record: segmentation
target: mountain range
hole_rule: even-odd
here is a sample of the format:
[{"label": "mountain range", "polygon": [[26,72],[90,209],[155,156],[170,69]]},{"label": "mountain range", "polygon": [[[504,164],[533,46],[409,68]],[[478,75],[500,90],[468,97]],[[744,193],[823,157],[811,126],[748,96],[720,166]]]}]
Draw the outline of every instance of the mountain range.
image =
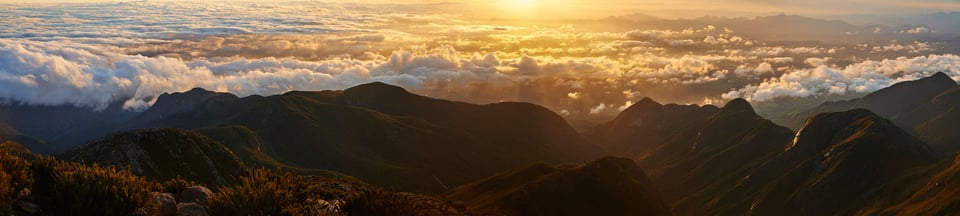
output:
[{"label": "mountain range", "polygon": [[246,146],[248,150],[236,154],[255,154],[261,161],[301,169],[332,170],[390,188],[428,192],[440,192],[454,186],[484,177],[509,168],[536,162],[559,163],[576,163],[586,161],[603,155],[603,150],[583,139],[558,115],[540,106],[523,103],[504,103],[478,105],[428,98],[410,93],[401,88],[380,83],[370,83],[341,91],[293,92],[269,97],[253,96],[241,98],[225,93],[218,93],[197,89],[182,93],[165,94],[158,97],[156,104],[125,124],[124,129],[169,127],[195,130],[229,146]]},{"label": "mountain range", "polygon": [[[45,128],[43,124],[58,121],[43,118],[45,112],[72,110],[61,108],[33,109],[23,105],[0,106],[0,138],[23,155],[30,155],[28,148],[64,160],[127,168],[134,174],[162,182],[182,178],[209,186],[232,186],[257,168],[279,169],[300,175],[355,179],[389,190],[411,192],[406,196],[454,207],[462,203],[464,209],[446,212],[485,212],[494,215],[945,215],[958,213],[960,164],[956,107],[960,104],[957,83],[941,72],[930,77],[899,83],[857,99],[826,103],[809,110],[801,110],[768,120],[758,115],[748,100],[734,99],[721,106],[662,104],[646,97],[621,112],[616,118],[578,134],[561,116],[535,104],[508,102],[480,105],[424,97],[384,83],[371,83],[337,91],[293,91],[282,95],[242,97],[200,89],[161,95],[150,109],[130,114],[120,109],[72,113],[65,114],[71,119]],[[27,125],[26,115],[38,119]],[[78,130],[91,132],[80,137]]]},{"label": "mountain range", "polygon": [[869,94],[863,97],[844,101],[836,101],[826,102],[809,110],[802,110],[771,118],[777,122],[792,128],[796,128],[803,124],[807,117],[824,112],[833,112],[859,108],[868,109],[885,118],[890,119],[900,127],[923,140],[943,156],[951,155],[960,149],[960,136],[953,132],[959,129],[956,123],[960,116],[955,110],[960,100],[960,88],[955,81],[944,73],[940,72],[928,77],[912,81],[901,82]]}]

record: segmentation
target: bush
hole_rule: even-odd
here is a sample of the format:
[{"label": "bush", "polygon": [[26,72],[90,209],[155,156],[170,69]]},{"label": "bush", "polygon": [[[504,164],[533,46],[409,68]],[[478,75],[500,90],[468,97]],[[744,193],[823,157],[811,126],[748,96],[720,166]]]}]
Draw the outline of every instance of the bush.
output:
[{"label": "bush", "polygon": [[350,201],[346,203],[343,209],[351,215],[429,215],[428,210],[433,208],[411,197],[399,193],[380,191],[382,190],[370,190]]},{"label": "bush", "polygon": [[12,208],[11,209],[14,199],[15,193],[12,192],[13,188],[11,184],[11,176],[4,172],[0,172],[0,215],[9,215]]},{"label": "bush", "polygon": [[155,215],[157,211],[156,205],[152,200],[151,191],[159,187],[156,183],[150,182],[140,177],[134,175],[128,170],[120,170],[112,168],[103,168],[97,165],[87,166],[77,163],[61,161],[48,157],[36,160],[31,167],[35,180],[33,188],[36,197],[43,197],[44,200],[38,200],[42,208],[52,215],[133,215],[138,214]]},{"label": "bush", "polygon": [[30,188],[32,184],[32,180],[30,176],[30,164],[18,156],[13,154],[9,148],[5,145],[0,145],[0,213],[9,213],[11,206],[19,197],[19,192],[24,189]]},{"label": "bush", "polygon": [[186,180],[178,176],[178,177],[163,182],[158,185],[160,186],[157,190],[164,193],[168,193],[172,194],[176,196],[187,188],[193,186],[200,185],[194,182]]},{"label": "bush", "polygon": [[297,176],[288,172],[278,171],[269,171],[261,169],[249,172],[247,176],[240,178],[239,183],[230,187],[221,187],[220,192],[214,195],[208,202],[208,206],[212,215],[342,215],[341,208],[345,200],[354,199],[358,196],[360,191],[371,190],[370,186],[351,180],[339,178],[306,176]]},{"label": "bush", "polygon": [[239,184],[229,187],[221,187],[219,192],[207,202],[211,215],[424,215],[428,209],[432,209],[425,203],[409,196],[403,194],[385,191],[350,179],[308,176],[296,176],[287,172],[277,171],[273,172],[260,169],[250,172],[248,176],[240,178]]},{"label": "bush", "polygon": [[264,170],[255,170],[244,177],[240,178],[239,183],[231,187],[222,187],[219,192],[209,199],[207,203],[212,215],[280,215],[283,209],[293,205],[298,201],[296,195],[298,182],[298,178],[288,173],[276,172],[271,172]]}]

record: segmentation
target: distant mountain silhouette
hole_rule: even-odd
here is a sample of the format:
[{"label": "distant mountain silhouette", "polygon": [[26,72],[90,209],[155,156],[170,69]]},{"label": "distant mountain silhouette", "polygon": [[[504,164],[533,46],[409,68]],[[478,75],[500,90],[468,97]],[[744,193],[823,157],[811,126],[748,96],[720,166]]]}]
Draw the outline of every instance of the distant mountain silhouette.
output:
[{"label": "distant mountain silhouette", "polygon": [[15,127],[9,124],[8,116],[4,116],[9,113],[3,112],[5,111],[3,106],[0,106],[0,143],[7,141],[19,147],[26,149],[34,149],[31,151],[48,152],[53,151],[52,147],[45,145],[42,141],[30,136],[24,135],[18,131]]},{"label": "distant mountain silhouette", "polygon": [[0,138],[14,140],[26,146],[35,152],[49,155],[58,153],[78,145],[114,132],[120,126],[139,113],[122,109],[122,103],[115,103],[102,110],[96,111],[86,107],[76,107],[72,105],[48,106],[35,105],[7,104],[0,103]]},{"label": "distant mountain silhouette", "polygon": [[740,174],[758,165],[762,161],[783,150],[792,138],[792,132],[756,115],[751,105],[743,99],[731,100],[722,109],[709,105],[704,106],[688,105],[684,106],[672,104],[661,105],[649,99],[644,99],[624,111],[613,121],[597,127],[589,136],[596,140],[610,152],[619,153],[618,156],[633,158],[648,172],[653,180],[661,186],[668,201],[674,201],[694,193],[727,176]]},{"label": "distant mountain silhouette", "polygon": [[849,215],[857,212],[874,201],[887,196],[876,192],[899,177],[911,173],[915,169],[935,163],[936,159],[924,143],[897,127],[891,122],[867,110],[857,109],[844,112],[824,113],[807,120],[787,149],[742,176],[729,176],[737,182],[719,181],[711,187],[724,189],[713,191],[703,191],[685,199],[675,205],[676,210],[706,205],[704,212],[692,211],[687,213],[696,214],[745,215]]},{"label": "distant mountain silhouette", "polygon": [[[189,91],[181,93],[165,93],[158,96],[156,103],[126,125],[136,125],[140,126],[165,119],[169,119],[175,115],[187,113],[197,109],[206,108],[222,108],[238,102],[239,98],[232,94],[226,93],[218,93],[205,90],[201,88],[194,88]],[[176,119],[183,122],[167,121],[163,122],[167,126],[177,126],[181,125],[190,126],[197,124],[202,124],[202,119],[216,119],[226,117],[214,115],[195,119]],[[231,110],[226,110],[221,113],[230,113]],[[206,113],[209,114],[217,114],[215,113]]]},{"label": "distant mountain silhouette", "polygon": [[[378,83],[370,83],[339,91],[302,92],[298,91],[268,97],[254,96],[241,98],[228,94],[195,89],[185,93],[166,94],[158,98],[156,104],[128,124],[127,128],[171,127],[197,129],[204,133],[217,134],[200,128],[242,127],[244,136],[257,137],[260,150],[237,154],[261,155],[261,162],[299,168],[333,170],[357,177],[373,184],[405,190],[437,192],[514,167],[535,162],[558,163],[580,162],[602,156],[602,150],[586,141],[559,116],[540,106],[524,103],[502,103],[479,105],[428,98],[410,93],[399,87]],[[213,136],[225,144],[242,142],[228,135]]]},{"label": "distant mountain silhouette", "polygon": [[[907,185],[923,183],[908,176],[921,176],[918,170],[929,170],[937,161],[933,151],[924,143],[885,118],[864,109],[819,114],[807,120],[797,133],[756,115],[749,103],[741,99],[732,100],[723,107],[687,105],[661,105],[646,98],[627,109],[611,122],[599,126],[588,135],[611,152],[636,160],[665,194],[665,199],[672,204],[674,213],[681,215],[818,215],[853,214],[882,204],[900,202],[898,194],[905,194],[909,187],[896,187],[892,185]],[[881,104],[885,101],[874,96],[864,100],[864,104]],[[909,107],[890,107],[886,111],[909,110]],[[876,95],[897,95],[885,91]]]},{"label": "distant mountain silhouette", "polygon": [[799,127],[803,120],[818,113],[827,112],[833,112],[859,108],[868,109],[885,118],[890,119],[900,127],[905,129],[926,142],[941,156],[952,154],[960,149],[960,135],[955,132],[960,128],[960,124],[956,124],[960,119],[960,114],[953,110],[960,108],[960,96],[956,93],[958,88],[957,83],[944,73],[938,72],[932,76],[912,81],[901,82],[877,91],[860,98],[847,101],[827,102],[815,108],[781,116],[775,117],[774,120],[794,128]]},{"label": "distant mountain silhouette", "polygon": [[144,129],[139,130],[117,133],[78,147],[62,154],[59,158],[66,160],[99,164],[104,166],[129,167],[133,173],[157,180],[166,180],[178,177],[212,186],[223,185],[234,182],[247,168],[232,151],[219,142],[196,133],[179,129]]},{"label": "distant mountain silhouette", "polygon": [[668,207],[661,199],[656,189],[640,168],[631,159],[606,157],[582,165],[555,167],[541,163],[513,170],[456,188],[447,193],[446,197],[457,200],[463,200],[469,207],[481,209],[499,209],[509,215],[670,215]]},{"label": "distant mountain silhouette", "polygon": [[[29,151],[46,147],[47,140],[76,140],[110,131],[125,130],[76,147],[58,156],[62,159],[112,166],[130,167],[133,172],[159,181],[180,176],[209,186],[228,185],[249,168],[278,169],[311,176],[330,176],[334,179],[358,179],[391,190],[444,194],[437,197],[404,192],[406,197],[437,205],[449,212],[496,209],[490,214],[535,215],[948,215],[956,212],[960,157],[954,155],[960,144],[960,87],[942,72],[928,78],[900,83],[854,100],[825,103],[816,109],[800,111],[779,120],[798,123],[796,132],[757,115],[752,105],[744,99],[731,100],[722,106],[662,104],[645,97],[609,121],[580,135],[558,115],[538,105],[511,102],[482,105],[436,99],[413,94],[402,88],[381,83],[370,83],[339,91],[293,91],[282,95],[242,97],[199,89],[159,96],[155,105],[136,116],[105,117],[126,111],[83,112],[61,107],[40,108],[0,106],[0,143],[20,155],[37,157]],[[49,153],[68,142],[54,141]],[[64,111],[68,117],[50,113]],[[24,121],[36,116],[37,122]]]}]

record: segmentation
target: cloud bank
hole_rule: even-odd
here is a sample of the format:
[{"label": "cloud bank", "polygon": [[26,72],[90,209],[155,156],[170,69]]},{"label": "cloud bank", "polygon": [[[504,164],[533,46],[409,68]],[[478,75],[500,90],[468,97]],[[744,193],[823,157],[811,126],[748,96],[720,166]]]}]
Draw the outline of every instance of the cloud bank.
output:
[{"label": "cloud bank", "polygon": [[[240,95],[272,95],[294,90],[342,89],[373,81],[395,84],[428,96],[479,103],[526,101],[543,105],[571,118],[613,115],[646,96],[662,102],[683,103],[709,103],[741,97],[757,102],[783,98],[865,93],[903,81],[919,78],[941,71],[960,78],[955,42],[917,39],[915,35],[936,33],[919,27],[904,30],[905,40],[877,40],[870,38],[842,42],[766,41],[739,34],[735,29],[707,22],[692,26],[685,23],[641,30],[628,23],[622,25],[603,20],[581,20],[577,26],[566,24],[542,25],[476,19],[444,11],[445,4],[322,4],[314,2],[260,3],[203,3],[198,6],[188,3],[166,2],[121,2],[40,6],[18,5],[0,9],[0,19],[17,25],[0,25],[0,98],[1,102],[37,105],[70,105],[101,109],[113,104],[123,104],[125,108],[141,110],[151,106],[161,93],[183,91],[198,87]],[[589,27],[602,25],[614,27],[598,29]]]},{"label": "cloud bank", "polygon": [[841,68],[828,66],[820,59],[807,59],[815,68],[795,70],[773,78],[767,79],[758,84],[750,84],[742,88],[725,93],[721,97],[725,99],[744,98],[754,101],[764,101],[784,97],[804,97],[834,94],[841,95],[849,92],[868,93],[884,88],[899,82],[914,80],[932,75],[937,72],[945,72],[955,80],[960,79],[960,56],[949,54],[944,55],[932,55],[909,58],[905,57],[875,61],[868,60]]}]

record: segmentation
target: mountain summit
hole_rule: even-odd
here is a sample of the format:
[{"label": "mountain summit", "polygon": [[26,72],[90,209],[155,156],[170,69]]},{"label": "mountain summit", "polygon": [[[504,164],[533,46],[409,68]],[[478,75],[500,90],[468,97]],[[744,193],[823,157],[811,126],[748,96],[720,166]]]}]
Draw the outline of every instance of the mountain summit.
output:
[{"label": "mountain summit", "polygon": [[246,167],[232,151],[220,143],[202,135],[179,129],[145,129],[133,131],[123,132],[114,134],[63,153],[60,157],[67,160],[89,163],[94,163],[106,166],[129,167],[134,174],[145,176],[152,179],[165,180],[181,177],[209,185],[225,185],[233,182],[246,171]]},{"label": "mountain summit", "polygon": [[960,97],[956,97],[959,88],[955,81],[944,73],[938,72],[931,76],[916,80],[902,82],[869,94],[864,97],[847,101],[827,102],[815,108],[773,118],[791,127],[800,128],[806,119],[819,113],[844,111],[852,109],[868,109],[877,115],[891,120],[899,127],[916,136],[930,145],[938,156],[942,157],[952,154],[960,149],[960,145],[956,145],[960,140],[960,136],[953,132],[960,128],[953,123],[960,120],[960,114],[953,110],[960,108]]},{"label": "mountain summit", "polygon": [[[853,214],[877,199],[884,197],[874,192],[915,169],[932,164],[937,160],[924,143],[897,127],[890,121],[867,110],[857,109],[844,112],[824,113],[808,119],[786,150],[767,160],[763,164],[728,183],[719,182],[711,187],[728,188],[719,193],[700,193],[687,200],[711,200],[710,214],[800,215],[820,215]],[[678,207],[693,207],[696,202],[679,203]],[[743,204],[742,200],[753,200]]]},{"label": "mountain summit", "polygon": [[[195,90],[185,93],[175,93],[160,98],[154,106],[131,124],[129,128],[174,127],[191,129],[202,128],[239,127],[253,132],[248,136],[263,139],[257,144],[261,150],[251,153],[268,155],[267,161],[283,162],[285,166],[307,169],[336,170],[375,184],[411,191],[440,192],[454,186],[481,178],[514,167],[535,162],[560,163],[578,163],[602,156],[603,151],[582,137],[558,115],[538,105],[510,102],[480,105],[430,98],[410,93],[402,88],[382,83],[368,83],[341,91],[300,91],[267,97],[255,96],[237,98],[229,94]],[[234,143],[234,140],[217,140],[226,143]]]}]

